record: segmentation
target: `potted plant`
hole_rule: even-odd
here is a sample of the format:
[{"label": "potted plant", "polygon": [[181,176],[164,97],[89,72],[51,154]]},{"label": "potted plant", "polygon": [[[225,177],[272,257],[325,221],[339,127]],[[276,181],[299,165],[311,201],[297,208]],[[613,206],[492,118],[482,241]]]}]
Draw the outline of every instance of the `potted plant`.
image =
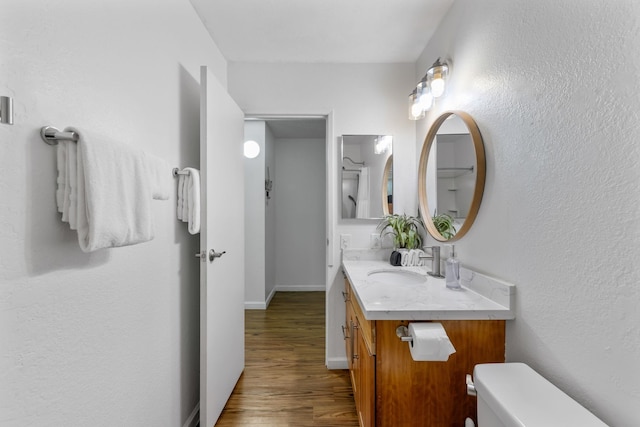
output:
[{"label": "potted plant", "polygon": [[391,214],[385,216],[378,225],[382,239],[387,235],[393,235],[394,249],[413,249],[420,248],[422,244],[422,238],[420,234],[420,229],[424,230],[424,226],[420,218],[409,216],[405,214]]},{"label": "potted plant", "polygon": [[432,218],[434,225],[440,234],[444,239],[448,240],[454,237],[456,232],[456,229],[453,224],[454,222],[454,218],[448,214],[444,213],[436,215],[434,211],[434,215]]}]

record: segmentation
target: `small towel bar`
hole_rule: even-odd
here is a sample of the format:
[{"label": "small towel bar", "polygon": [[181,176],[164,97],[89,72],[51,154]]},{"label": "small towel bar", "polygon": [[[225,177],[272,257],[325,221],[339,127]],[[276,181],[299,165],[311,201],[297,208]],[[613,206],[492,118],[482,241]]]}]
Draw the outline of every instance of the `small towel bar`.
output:
[{"label": "small towel bar", "polygon": [[179,175],[188,175],[191,174],[187,171],[182,171],[178,169],[180,168],[173,168],[173,170],[172,172],[174,177],[176,177]]},{"label": "small towel bar", "polygon": [[41,136],[44,142],[50,145],[57,145],[59,140],[74,141],[78,141],[79,135],[75,132],[63,132],[56,128],[51,126],[46,126],[41,128]]}]

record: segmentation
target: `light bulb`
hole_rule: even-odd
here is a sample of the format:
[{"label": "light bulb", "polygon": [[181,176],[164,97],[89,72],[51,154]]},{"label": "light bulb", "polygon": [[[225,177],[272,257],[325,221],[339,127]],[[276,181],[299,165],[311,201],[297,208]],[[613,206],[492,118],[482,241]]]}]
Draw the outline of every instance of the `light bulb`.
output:
[{"label": "light bulb", "polygon": [[440,97],[444,92],[445,87],[445,83],[443,79],[441,78],[434,78],[430,83],[431,93],[434,98]]},{"label": "light bulb", "polygon": [[445,80],[448,76],[449,68],[448,64],[445,62],[441,62],[439,57],[432,66],[427,72],[427,76],[432,96],[435,98],[442,96],[445,90]]},{"label": "light bulb", "polygon": [[244,142],[244,156],[247,158],[252,159],[258,156],[260,152],[260,148],[259,144],[255,141],[251,140],[249,140]]},{"label": "light bulb", "polygon": [[419,97],[418,101],[423,111],[427,111],[431,108],[433,101],[433,96],[430,91],[427,87],[425,87]]},{"label": "light bulb", "polygon": [[417,97],[417,91],[418,90],[414,89],[408,98],[408,118],[411,120],[418,120],[424,117],[424,112],[422,109]]},{"label": "light bulb", "polygon": [[414,102],[411,107],[411,113],[413,117],[418,118],[423,114],[423,110],[420,103],[418,102]]},{"label": "light bulb", "polygon": [[374,148],[374,153],[377,154],[382,154],[388,151],[391,152],[392,141],[392,137],[388,135],[383,135],[385,136],[380,136],[376,138]]}]

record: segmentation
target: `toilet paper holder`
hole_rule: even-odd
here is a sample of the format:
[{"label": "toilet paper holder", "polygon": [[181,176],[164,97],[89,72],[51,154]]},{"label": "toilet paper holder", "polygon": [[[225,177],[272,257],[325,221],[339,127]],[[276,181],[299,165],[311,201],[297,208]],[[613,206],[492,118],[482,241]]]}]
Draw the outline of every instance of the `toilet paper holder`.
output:
[{"label": "toilet paper holder", "polygon": [[404,342],[412,342],[413,338],[409,333],[407,326],[401,325],[396,328],[396,335]]}]

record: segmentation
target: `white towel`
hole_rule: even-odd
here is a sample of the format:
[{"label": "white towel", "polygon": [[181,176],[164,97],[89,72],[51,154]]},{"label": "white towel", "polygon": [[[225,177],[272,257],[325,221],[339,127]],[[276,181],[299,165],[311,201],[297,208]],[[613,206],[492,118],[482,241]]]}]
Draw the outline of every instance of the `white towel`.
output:
[{"label": "white towel", "polygon": [[172,167],[167,161],[149,153],[144,153],[144,160],[149,172],[149,177],[153,199],[160,200],[168,200],[173,186],[173,182]]},{"label": "white towel", "polygon": [[183,198],[182,196],[182,222],[189,223],[189,199],[190,195],[189,190],[189,174],[184,176],[182,191]]},{"label": "white towel", "polygon": [[[69,200],[71,188],[70,185],[70,166],[68,160],[68,146],[67,141],[59,141],[59,146],[62,151],[62,158],[58,158],[61,164],[60,168],[63,172],[65,176],[63,180],[64,186],[63,192],[62,207],[62,220],[68,223]],[[75,164],[74,166],[74,172],[75,170]]]},{"label": "white towel", "polygon": [[[80,136],[77,146],[77,188],[75,192],[77,196],[77,228],[80,247],[85,252],[91,252],[103,248],[126,246],[151,240],[154,236],[151,207],[152,193],[148,165],[143,152],[121,144],[114,143],[72,128],[64,130],[77,132]],[[67,145],[72,148],[75,143]]]},{"label": "white towel", "polygon": [[67,177],[66,164],[66,144],[60,142],[57,147],[57,178],[56,197],[56,201],[58,212],[63,213],[64,209],[64,200]]},{"label": "white towel", "polygon": [[76,142],[66,141],[66,146],[67,158],[66,162],[67,168],[67,182],[69,190],[68,198],[65,202],[65,206],[67,211],[67,220],[72,230],[77,230],[78,204],[77,205],[78,194],[78,178],[77,173],[78,169],[77,148]]},{"label": "white towel", "polygon": [[369,167],[361,167],[359,176],[358,185],[357,195],[356,212],[356,218],[370,218],[370,199],[369,176]]},{"label": "white towel", "polygon": [[177,201],[177,207],[176,211],[177,213],[177,219],[183,221],[183,216],[184,200],[185,194],[184,190],[185,176],[183,175],[179,175],[178,178]]},{"label": "white towel", "polygon": [[62,213],[62,221],[69,223],[71,229],[76,230],[77,206],[77,175],[77,171],[76,144],[69,141],[59,141],[57,149],[57,165],[58,175],[57,180],[56,199],[58,211]]},{"label": "white towel", "polygon": [[200,232],[200,175],[199,170],[192,168],[185,168],[185,171],[189,172],[185,179],[185,189],[187,210],[188,226],[189,233],[193,235]]}]

